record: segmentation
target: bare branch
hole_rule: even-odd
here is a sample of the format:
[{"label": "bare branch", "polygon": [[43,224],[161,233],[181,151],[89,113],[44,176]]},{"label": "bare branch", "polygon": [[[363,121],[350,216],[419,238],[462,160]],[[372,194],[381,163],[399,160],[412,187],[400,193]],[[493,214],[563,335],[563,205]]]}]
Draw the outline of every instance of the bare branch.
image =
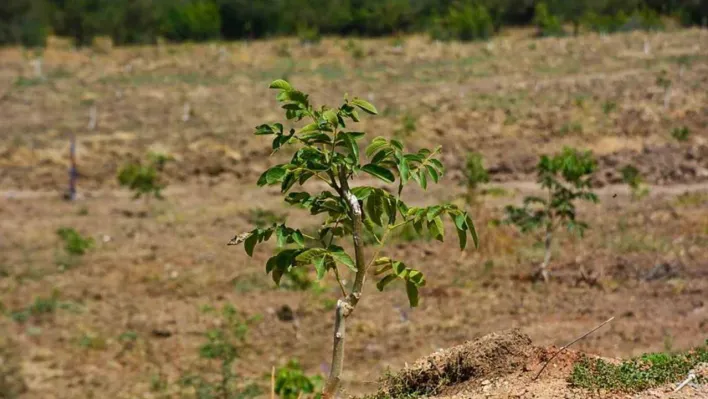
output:
[{"label": "bare branch", "polygon": [[533,381],[537,380],[541,374],[554,358],[566,349],[575,343],[591,334],[605,325],[612,321],[615,317],[613,316],[593,329],[587,332],[581,336],[577,338],[571,342],[560,348],[560,350],[553,355],[550,359],[546,361],[544,365],[541,369],[533,379]]}]

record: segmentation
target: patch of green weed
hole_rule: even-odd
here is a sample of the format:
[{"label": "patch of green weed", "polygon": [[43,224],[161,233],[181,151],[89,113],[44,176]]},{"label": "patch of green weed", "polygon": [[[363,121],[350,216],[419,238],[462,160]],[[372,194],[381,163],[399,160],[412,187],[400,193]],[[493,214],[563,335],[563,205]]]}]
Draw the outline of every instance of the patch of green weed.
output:
[{"label": "patch of green weed", "polygon": [[704,345],[684,353],[659,353],[647,354],[625,361],[620,364],[613,364],[600,359],[592,359],[585,357],[575,364],[569,381],[572,386],[594,390],[606,390],[620,392],[637,392],[670,383],[674,383],[685,379],[691,369],[700,363],[708,362],[708,340]]}]

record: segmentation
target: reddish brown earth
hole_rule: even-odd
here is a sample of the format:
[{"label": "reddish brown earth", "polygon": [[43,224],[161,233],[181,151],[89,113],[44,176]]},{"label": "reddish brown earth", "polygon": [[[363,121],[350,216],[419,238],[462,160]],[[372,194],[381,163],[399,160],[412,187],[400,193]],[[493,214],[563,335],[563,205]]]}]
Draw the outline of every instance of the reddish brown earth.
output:
[{"label": "reddish brown earth", "polygon": [[[382,113],[364,120],[359,129],[389,137],[401,128],[406,111],[416,119],[416,131],[403,138],[412,148],[442,144],[448,173],[439,187],[405,194],[414,205],[453,200],[462,205],[460,181],[467,151],[481,151],[493,181],[479,206],[469,206],[480,233],[480,248],[460,252],[456,242],[399,241],[385,252],[421,269],[427,277],[420,308],[409,310],[403,288],[395,285],[379,294],[371,283],[349,324],[344,389],[351,394],[374,392],[385,369],[398,370],[421,357],[493,332],[519,327],[539,348],[562,345],[613,315],[614,322],[574,346],[574,350],[616,359],[652,351],[687,349],[703,343],[708,336],[708,60],[705,31],[689,30],[651,35],[653,54],[642,53],[644,34],[540,40],[499,38],[490,49],[484,44],[436,44],[419,37],[407,38],[402,55],[385,41],[358,41],[368,56],[355,60],[341,39],[328,39],[318,46],[306,48],[291,40],[225,44],[227,58],[219,59],[219,44],[114,49],[110,54],[51,49],[45,53],[46,81],[35,81],[19,49],[0,49],[0,294],[2,306],[0,352],[6,383],[25,386],[23,398],[140,398],[180,397],[179,377],[196,369],[209,376],[219,365],[198,358],[204,332],[223,321],[204,307],[231,304],[245,316],[256,317],[235,368],[242,377],[268,390],[270,369],[296,357],[310,374],[322,373],[330,360],[332,305],[337,298],[336,284],[326,279],[323,292],[275,288],[263,268],[274,246],[258,247],[252,259],[226,243],[236,233],[248,230],[258,207],[287,215],[289,225],[307,228],[317,224],[309,215],[285,207],[276,190],[255,187],[260,172],[280,158],[269,158],[269,143],[251,135],[255,125],[282,119],[268,82],[287,73],[294,85],[310,93],[315,102],[339,102],[344,92],[370,99]],[[527,279],[543,256],[532,238],[489,222],[501,216],[502,208],[534,190],[533,166],[539,157],[566,145],[592,149],[599,161],[598,183],[601,205],[580,207],[580,217],[592,225],[585,239],[561,237],[553,253],[553,280],[547,286]],[[144,205],[116,187],[117,166],[150,148],[163,149],[176,157],[165,173],[170,185],[164,202],[154,201],[143,218]],[[501,398],[524,386],[537,397],[553,397],[552,390],[582,397],[585,393],[567,390],[564,374],[574,358],[571,353],[555,361],[539,383],[529,383],[529,372],[510,367],[491,377],[443,392],[446,397],[481,397],[490,384]],[[96,240],[96,247],[64,271],[58,265],[64,256],[55,230],[69,226]],[[80,199],[71,204],[60,199],[67,182],[68,134],[77,134]],[[618,184],[619,168],[634,163],[650,186],[649,196],[631,202],[627,188]],[[61,307],[17,323],[8,315],[52,294],[55,289]],[[663,92],[654,81],[665,68],[674,83],[669,109],[663,107]],[[672,139],[671,129],[688,126],[692,134],[685,143]],[[96,130],[86,129],[92,100],[99,110]],[[188,122],[181,120],[185,101],[194,110]],[[530,370],[544,357],[534,348]],[[610,100],[617,106],[605,116],[602,105]],[[678,59],[689,62],[681,72]],[[286,51],[299,61],[291,65]],[[127,332],[136,340],[120,339]]]}]

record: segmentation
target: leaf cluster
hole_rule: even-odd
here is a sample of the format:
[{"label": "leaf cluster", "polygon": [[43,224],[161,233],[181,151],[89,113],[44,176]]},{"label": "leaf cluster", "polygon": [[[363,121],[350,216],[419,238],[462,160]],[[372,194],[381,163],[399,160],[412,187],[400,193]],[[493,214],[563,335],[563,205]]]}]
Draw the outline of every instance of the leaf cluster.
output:
[{"label": "leaf cluster", "polygon": [[[354,273],[370,265],[358,265],[335,240],[354,235],[358,220],[382,247],[391,231],[411,224],[420,235],[426,232],[442,242],[444,236],[443,215],[448,214],[457,229],[461,248],[465,249],[469,233],[477,246],[478,240],[473,223],[467,213],[453,205],[442,205],[423,208],[407,206],[401,197],[404,187],[413,182],[425,190],[430,182],[438,183],[445,172],[439,157],[441,147],[408,152],[400,140],[375,137],[362,153],[359,146],[366,133],[349,130],[348,124],[359,121],[359,112],[375,115],[377,111],[373,104],[358,98],[349,99],[345,96],[343,104],[337,108],[315,107],[307,94],[297,90],[284,80],[278,79],[271,83],[270,88],[278,90],[277,99],[282,105],[286,119],[292,123],[306,121],[303,127],[286,129],[280,122],[258,125],[255,130],[255,135],[272,136],[272,149],[274,153],[286,146],[297,147],[289,162],[278,164],[264,171],[256,183],[260,186],[279,185],[286,203],[308,211],[312,215],[321,215],[325,218],[314,237],[305,236],[300,230],[276,223],[268,227],[260,227],[234,237],[229,245],[243,244],[250,257],[256,245],[277,237],[278,252],[267,261],[266,270],[278,285],[283,275],[298,267],[313,266],[320,280],[331,270],[339,280],[338,266],[343,266]],[[381,277],[389,282],[395,276],[406,281],[411,305],[417,304],[417,289],[425,282],[421,275],[396,268],[399,272]],[[395,193],[383,188],[371,186],[350,187],[350,181],[357,177],[367,175],[388,184],[397,185]],[[294,186],[303,186],[312,179],[323,181],[328,188],[317,193],[300,190],[292,190]]]},{"label": "leaf cluster", "polygon": [[569,148],[565,148],[561,153],[551,157],[545,155],[541,157],[537,167],[537,180],[541,187],[547,191],[547,197],[529,196],[524,198],[522,207],[517,207],[510,205],[505,208],[506,218],[505,223],[516,225],[524,234],[544,226],[549,232],[564,224],[569,231],[576,232],[581,236],[588,227],[587,223],[580,221],[576,219],[576,201],[581,200],[595,203],[599,201],[597,195],[591,191],[591,177],[596,168],[596,163],[589,151],[582,152]]},{"label": "leaf cluster", "polygon": [[94,246],[94,240],[90,237],[84,237],[73,228],[62,227],[58,229],[56,233],[64,243],[64,247],[67,254],[80,256],[85,254],[90,249]]},{"label": "leaf cluster", "polygon": [[152,195],[158,199],[163,199],[161,192],[166,187],[166,183],[160,181],[159,173],[163,170],[165,165],[171,158],[168,155],[151,152],[147,156],[147,162],[129,163],[125,164],[119,171],[117,176],[120,186],[126,187],[135,193],[134,198],[139,198],[144,195]]}]

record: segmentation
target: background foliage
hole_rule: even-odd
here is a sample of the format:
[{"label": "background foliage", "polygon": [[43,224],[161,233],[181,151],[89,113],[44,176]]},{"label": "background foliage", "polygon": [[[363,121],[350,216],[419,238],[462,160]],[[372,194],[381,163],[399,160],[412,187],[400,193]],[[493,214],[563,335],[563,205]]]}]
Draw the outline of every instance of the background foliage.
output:
[{"label": "background foliage", "polygon": [[[43,45],[48,34],[72,37],[78,45],[87,45],[96,36],[111,36],[116,44],[155,43],[160,36],[175,41],[230,40],[292,34],[309,37],[324,34],[372,36],[427,30],[434,38],[467,40],[484,39],[504,26],[535,24],[546,30],[556,21],[572,25],[576,34],[582,25],[593,30],[610,32],[632,29],[653,29],[661,26],[660,14],[674,17],[686,25],[704,23],[708,15],[708,0],[579,0],[575,1],[553,0],[540,1],[530,0],[392,0],[384,2],[377,0],[243,0],[5,0],[0,3],[0,44]],[[554,34],[559,34],[557,27],[551,26]],[[541,10],[545,15],[535,15]]]}]

